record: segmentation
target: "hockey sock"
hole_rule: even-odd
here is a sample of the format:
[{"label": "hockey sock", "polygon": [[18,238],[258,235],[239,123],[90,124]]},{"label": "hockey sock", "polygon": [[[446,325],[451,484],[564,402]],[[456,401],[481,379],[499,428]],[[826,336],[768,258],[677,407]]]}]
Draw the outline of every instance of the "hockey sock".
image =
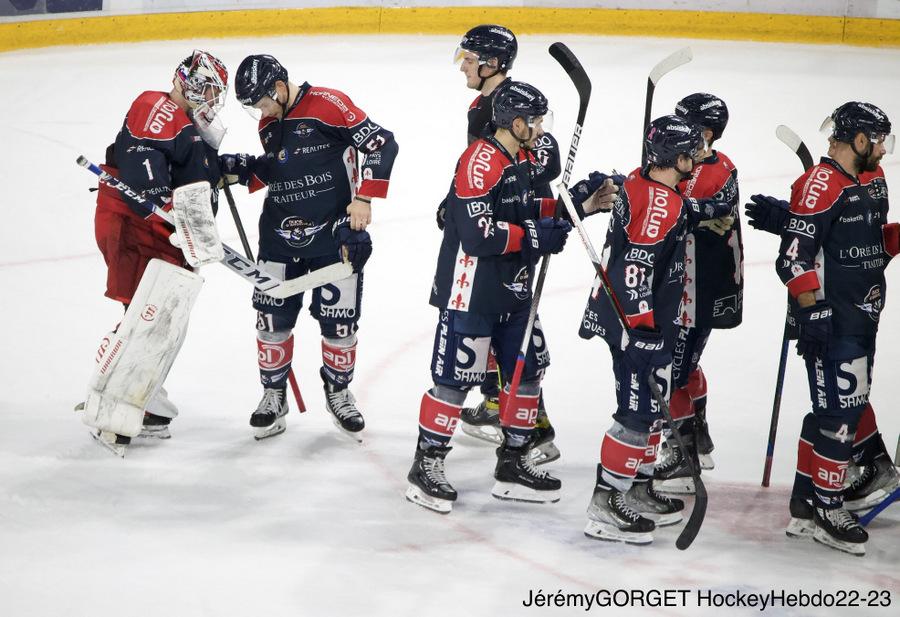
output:
[{"label": "hockey sock", "polygon": [[647,446],[644,452],[643,458],[638,470],[640,474],[652,477],[654,468],[656,462],[658,450],[661,441],[662,433],[660,425],[652,427]]},{"label": "hockey sock", "polygon": [[505,440],[505,444],[510,447],[516,448],[524,446],[529,440],[535,425],[538,413],[539,395],[523,392],[526,388],[526,384],[522,384],[515,398],[510,398],[509,390],[505,389],[500,392],[500,420]]},{"label": "hockey sock", "polygon": [[808,413],[803,419],[800,437],[798,443],[797,464],[792,492],[792,496],[805,499],[811,499],[813,495],[812,470],[811,470],[813,447],[813,441],[818,431],[818,423],[816,417],[813,413]]},{"label": "hockey sock", "polygon": [[500,374],[499,367],[492,349],[490,349],[488,357],[485,379],[480,388],[482,395],[486,398],[494,398],[498,397],[501,388],[500,383]]},{"label": "hockey sock", "polygon": [[695,413],[701,413],[705,411],[707,398],[707,382],[702,369],[698,366],[689,376],[687,387],[689,395],[690,395]]},{"label": "hockey sock", "polygon": [[840,507],[843,502],[843,485],[846,471],[852,451],[855,429],[855,425],[851,427],[845,417],[822,416],[818,417],[818,430],[813,441],[813,449],[811,459],[811,468],[815,502],[817,506],[828,509]]},{"label": "hockey sock", "polygon": [[335,389],[345,389],[352,380],[355,365],[357,341],[356,335],[337,339],[322,338],[322,357],[323,361],[322,372],[323,379]]},{"label": "hockey sock", "polygon": [[881,435],[878,429],[874,411],[871,405],[867,403],[862,413],[856,432],[856,437],[853,444],[852,458],[855,463],[861,465],[869,463],[880,454],[887,454]]},{"label": "hockey sock", "polygon": [[291,365],[293,350],[293,335],[289,332],[276,332],[272,333],[260,331],[257,333],[258,361],[261,383],[266,388],[285,388]]},{"label": "hockey sock", "polygon": [[[418,447],[423,450],[436,446],[440,447],[447,446],[452,438],[453,434],[458,423],[461,409],[461,402],[448,402],[437,397],[434,389],[428,391],[423,395],[420,405]],[[463,401],[466,393],[461,392]]]},{"label": "hockey sock", "polygon": [[682,435],[692,435],[694,430],[694,409],[688,387],[678,388],[673,392],[669,403],[671,416],[675,426],[669,428],[677,428]]},{"label": "hockey sock", "polygon": [[615,421],[603,438],[600,454],[601,468],[598,478],[598,484],[601,488],[611,487],[625,493],[631,486],[648,448],[650,433],[643,433],[628,429]]}]

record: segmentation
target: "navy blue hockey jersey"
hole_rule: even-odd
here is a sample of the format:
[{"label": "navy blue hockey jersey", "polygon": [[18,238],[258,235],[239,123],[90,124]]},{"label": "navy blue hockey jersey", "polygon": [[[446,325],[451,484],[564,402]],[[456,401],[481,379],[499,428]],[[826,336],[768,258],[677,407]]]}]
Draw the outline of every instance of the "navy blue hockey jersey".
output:
[{"label": "navy blue hockey jersey", "polygon": [[887,223],[888,203],[887,185],[881,168],[855,178],[847,173],[833,160],[823,157],[818,165],[813,166],[792,185],[791,214],[783,230],[776,270],[790,292],[792,310],[797,308],[795,297],[804,292],[814,292],[817,300],[826,300],[833,309],[832,323],[834,335],[875,336],[886,295],[884,271],[891,257],[884,250],[882,239],[882,225]]},{"label": "navy blue hockey jersey", "polygon": [[[263,188],[267,191],[259,224],[261,256],[265,259],[283,260],[295,257],[311,258],[335,253],[339,249],[331,231],[335,221],[343,217],[354,196],[385,197],[398,147],[392,133],[374,122],[342,92],[303,83],[297,98],[284,119],[262,118],[259,127],[259,135],[266,154],[249,162],[253,173],[250,183],[250,192]],[[359,180],[358,153],[363,156]]]},{"label": "navy blue hockey jersey", "polygon": [[525,220],[552,215],[556,200],[534,198],[526,166],[521,164],[529,154],[521,151],[516,159],[493,137],[474,141],[462,155],[457,164],[454,180],[448,195],[445,224],[430,301],[435,307],[490,314],[513,312],[527,307],[530,303],[534,264],[520,252],[524,232],[521,226]]},{"label": "navy blue hockey jersey", "polygon": [[742,322],[743,294],[743,249],[739,210],[739,192],[736,168],[730,159],[722,153],[713,151],[713,155],[696,164],[691,177],[679,183],[679,189],[685,198],[711,199],[732,204],[732,215],[735,219],[732,229],[720,236],[706,228],[700,228],[688,234],[686,241],[685,303],[681,318],[682,326],[704,328],[734,328]]}]

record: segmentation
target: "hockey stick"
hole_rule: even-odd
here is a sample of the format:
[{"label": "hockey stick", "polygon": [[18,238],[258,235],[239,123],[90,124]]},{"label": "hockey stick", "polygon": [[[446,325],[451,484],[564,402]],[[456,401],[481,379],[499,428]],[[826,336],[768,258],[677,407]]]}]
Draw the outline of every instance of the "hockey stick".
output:
[{"label": "hockey stick", "polygon": [[[322,268],[303,276],[285,281],[249,260],[227,245],[223,244],[224,256],[221,263],[258,289],[273,297],[282,299],[319,286],[345,278],[352,273],[352,266],[343,262]],[[121,180],[100,169],[83,156],[79,156],[76,163],[97,175],[101,182],[121,192],[146,209],[147,213],[155,215],[169,224],[175,225],[173,216],[158,205],[132,189]]]},{"label": "hockey stick", "polygon": [[897,488],[880,503],[864,515],[858,518],[859,524],[865,527],[881,512],[896,501],[900,500],[900,488]]},{"label": "hockey stick", "polygon": [[646,166],[647,162],[647,154],[643,144],[647,129],[651,120],[652,102],[656,86],[663,76],[678,67],[691,61],[692,59],[692,51],[690,47],[685,47],[671,54],[654,66],[648,77],[646,94],[645,99],[645,108],[641,139],[642,147],[642,167]]},{"label": "hockey stick", "polygon": [[[591,82],[581,64],[567,46],[560,42],[555,42],[549,48],[550,55],[559,63],[569,76],[575,86],[579,96],[579,110],[562,180],[558,187],[560,194],[567,193],[567,186],[571,176],[571,171],[577,151],[591,92]],[[508,407],[517,396],[534,325],[551,255],[545,255],[542,259],[538,277],[534,289],[529,314],[510,385],[509,395],[502,416],[508,417]]]},{"label": "hockey stick", "polygon": [[[771,472],[779,418],[790,338],[789,309],[786,315],[773,403],[763,476],[761,485],[767,488],[770,484]],[[799,157],[805,171],[813,165],[812,157],[807,147],[799,136],[792,130],[784,125],[777,125],[776,130],[776,137],[791,149]]]},{"label": "hockey stick", "polygon": [[[601,280],[603,288],[616,314],[621,327],[626,336],[630,329],[624,312],[614,292],[607,274],[582,223],[567,191],[561,191],[560,195],[573,222],[598,276]],[[708,502],[708,494],[700,476],[699,469],[695,466],[691,456],[685,456],[695,487],[695,502],[689,519],[676,541],[676,547],[681,550],[687,549],[697,536],[704,520]],[[675,426],[669,407],[652,373],[648,379],[648,384],[665,420],[671,428]],[[682,452],[688,452],[679,430],[673,430],[672,434]]]},{"label": "hockey stick", "polygon": [[[250,246],[232,193],[230,187],[227,183],[223,183],[223,189],[237,230],[246,256],[249,260],[254,261],[253,253]],[[299,386],[291,366],[288,372],[288,379],[298,407],[298,411],[302,413],[306,411],[305,404],[300,393]]]}]

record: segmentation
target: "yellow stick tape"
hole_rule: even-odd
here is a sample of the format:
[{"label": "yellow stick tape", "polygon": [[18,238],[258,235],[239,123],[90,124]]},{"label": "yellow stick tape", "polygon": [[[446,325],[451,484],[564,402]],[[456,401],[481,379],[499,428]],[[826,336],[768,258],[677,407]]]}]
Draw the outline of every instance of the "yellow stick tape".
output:
[{"label": "yellow stick tape", "polygon": [[0,51],[48,46],[162,40],[340,33],[361,34],[393,33],[460,34],[477,23],[501,23],[521,34],[558,33],[624,36],[641,36],[836,44],[841,43],[863,46],[900,46],[900,20],[696,11],[648,10],[458,7],[433,8],[338,7],[334,8],[226,11],[88,17],[0,23]]}]

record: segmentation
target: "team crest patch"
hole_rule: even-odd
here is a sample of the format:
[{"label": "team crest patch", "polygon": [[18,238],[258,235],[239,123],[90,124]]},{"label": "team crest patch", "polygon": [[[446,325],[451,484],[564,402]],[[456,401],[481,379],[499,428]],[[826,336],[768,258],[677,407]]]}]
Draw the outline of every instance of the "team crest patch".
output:
[{"label": "team crest patch", "polygon": [[327,223],[316,225],[299,217],[287,217],[281,221],[280,228],[274,231],[291,246],[297,248],[302,248],[307,246],[313,242],[317,233],[327,226]]},{"label": "team crest patch", "polygon": [[280,163],[284,163],[286,162],[288,158],[288,154],[286,149],[282,148],[278,153],[277,155],[277,159]]},{"label": "team crest patch", "polygon": [[880,286],[876,285],[871,287],[862,302],[854,305],[868,315],[870,319],[877,323],[879,319],[883,304],[883,300]]},{"label": "team crest patch", "polygon": [[314,132],[314,128],[306,124],[301,122],[293,132],[296,135],[300,138],[306,138],[310,136]]},{"label": "team crest patch", "polygon": [[522,267],[517,273],[512,283],[508,284],[505,283],[502,285],[514,293],[517,299],[524,300],[528,298],[530,291],[528,286],[529,278],[529,269],[526,267]]}]

